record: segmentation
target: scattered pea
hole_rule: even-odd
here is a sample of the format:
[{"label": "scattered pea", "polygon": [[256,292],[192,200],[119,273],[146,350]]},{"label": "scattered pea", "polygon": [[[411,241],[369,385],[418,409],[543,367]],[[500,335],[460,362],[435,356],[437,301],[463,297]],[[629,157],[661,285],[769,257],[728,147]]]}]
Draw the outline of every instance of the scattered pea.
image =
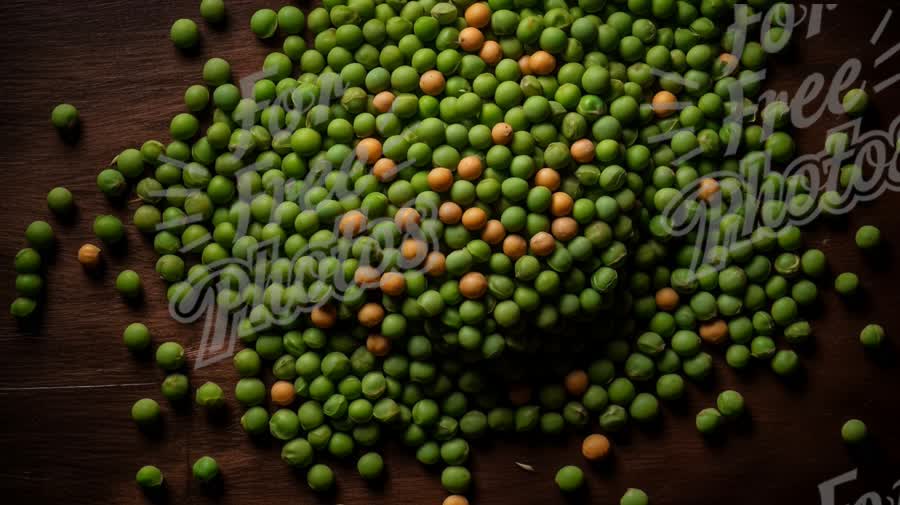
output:
[{"label": "scattered pea", "polygon": [[224,0],[201,0],[200,7],[200,14],[209,24],[217,24],[222,22],[226,16],[226,8]]},{"label": "scattered pea", "polygon": [[131,414],[133,419],[139,426],[149,426],[157,423],[160,417],[160,408],[158,403],[154,400],[147,398],[138,400],[132,407]]},{"label": "scattered pea", "polygon": [[209,456],[202,456],[193,463],[192,470],[193,475],[196,480],[203,484],[208,484],[215,480],[219,477],[220,473],[219,465],[215,459]]},{"label": "scattered pea", "polygon": [[63,187],[55,187],[48,193],[47,198],[48,208],[59,216],[67,216],[74,210],[74,199],[71,192],[67,189]]},{"label": "scattered pea", "polygon": [[146,491],[150,491],[158,489],[164,484],[164,476],[161,470],[155,466],[148,465],[140,468],[136,474],[135,480],[140,487]]},{"label": "scattered pea", "polygon": [[841,431],[842,437],[846,443],[854,445],[861,443],[867,438],[867,426],[863,421],[856,419],[852,419],[843,424]]},{"label": "scattered pea", "polygon": [[182,18],[175,21],[172,26],[170,32],[170,37],[174,45],[180,49],[189,49],[195,47],[198,43],[200,37],[198,28],[195,22],[189,19]]},{"label": "scattered pea", "polygon": [[881,325],[875,324],[868,324],[860,333],[860,343],[868,349],[877,349],[882,346],[885,336],[885,330]]},{"label": "scattered pea", "polygon": [[860,228],[859,229],[856,234],[855,239],[857,246],[862,249],[867,250],[873,249],[879,246],[881,242],[881,235],[880,231],[876,226],[867,225]]},{"label": "scattered pea", "polygon": [[78,125],[79,121],[79,112],[75,106],[67,103],[63,103],[54,107],[51,113],[51,122],[54,127],[63,132],[70,131]]},{"label": "scattered pea", "polygon": [[564,492],[570,493],[576,491],[582,487],[584,483],[584,474],[582,470],[575,466],[569,465],[561,468],[556,474],[555,481],[558,487]]}]

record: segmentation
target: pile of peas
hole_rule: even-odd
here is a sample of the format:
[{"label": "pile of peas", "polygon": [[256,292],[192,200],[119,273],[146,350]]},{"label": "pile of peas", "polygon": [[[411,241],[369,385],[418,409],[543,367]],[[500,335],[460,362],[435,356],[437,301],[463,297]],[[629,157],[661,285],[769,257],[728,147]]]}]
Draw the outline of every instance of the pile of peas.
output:
[{"label": "pile of peas", "polygon": [[[242,96],[226,60],[212,57],[184,96],[187,111],[172,118],[169,145],[153,140],[123,152],[97,178],[98,189],[115,201],[135,191],[141,203],[132,216],[137,229],[153,237],[158,272],[174,305],[211,289],[219,306],[244,314],[236,330],[244,347],[232,360],[240,376],[233,395],[244,410],[240,424],[251,437],[271,436],[282,442],[284,463],[306,471],[310,488],[324,493],[334,486],[334,474],[322,458],[355,459],[362,478],[379,479],[385,464],[374,448],[388,436],[402,440],[425,466],[440,466],[449,504],[462,504],[471,486],[470,444],[492,434],[590,432],[581,450],[588,461],[603,460],[612,449],[608,435],[657,419],[663,404],[681,400],[688,382],[711,379],[714,349],[723,347],[726,363],[737,370],[760,364],[787,378],[801,366],[795,349],[813,336],[803,310],[817,302],[819,285],[828,274],[824,252],[804,246],[801,230],[785,221],[818,207],[827,213],[843,196],[827,193],[816,199],[805,176],[780,173],[795,156],[787,103],[771,101],[757,114],[745,113],[763,90],[757,72],[790,43],[792,4],[760,0],[736,7],[726,0],[578,0],[409,1],[331,0],[305,14],[294,6],[256,11],[249,27],[261,40],[284,35],[283,50],[268,55],[250,96]],[[169,401],[183,401],[190,393],[183,346],[167,341],[156,348],[156,362],[168,374],[161,391]],[[714,248],[699,248],[697,231],[676,237],[667,210],[674,205],[715,216]],[[699,432],[710,433],[745,412],[742,394],[727,390],[695,419]],[[199,42],[197,23],[183,18],[171,26],[171,40],[186,50]],[[114,216],[99,216],[93,230],[106,245],[123,240],[123,224]],[[195,401],[206,409],[220,409],[226,400],[223,388],[210,381],[196,390]],[[142,428],[158,423],[161,407],[149,398],[135,403],[132,416]],[[149,329],[135,323],[124,330],[124,342],[135,353],[151,348]],[[583,470],[567,465],[555,477],[561,490],[572,493],[583,485]],[[847,115],[861,116],[870,102],[864,90],[851,90],[843,100]],[[41,264],[39,253],[27,248],[15,264],[21,276],[33,276]],[[115,284],[126,298],[140,295],[141,278],[125,270]],[[194,475],[205,483],[220,475],[216,461],[206,456],[194,463]],[[226,17],[223,1],[203,0],[202,17],[215,24]],[[158,487],[164,479],[156,467],[143,467],[136,477],[143,487]],[[863,250],[878,247],[881,232],[866,226],[855,237]],[[849,297],[859,286],[855,273],[838,275],[834,287]],[[859,337],[868,348],[880,346],[885,330],[872,324]],[[848,148],[846,134],[834,134],[825,143],[830,155]],[[645,492],[630,488],[622,505],[648,504]],[[52,116],[60,129],[78,119],[67,107]],[[28,240],[38,249],[46,245],[47,232],[29,228]],[[858,168],[842,167],[841,184],[852,189]],[[13,314],[31,312],[34,304],[24,297],[13,304]],[[849,424],[843,437],[860,441],[860,427]],[[749,223],[753,234],[728,241]],[[265,367],[276,380],[267,386],[260,377]],[[757,12],[768,22],[748,21]]]}]

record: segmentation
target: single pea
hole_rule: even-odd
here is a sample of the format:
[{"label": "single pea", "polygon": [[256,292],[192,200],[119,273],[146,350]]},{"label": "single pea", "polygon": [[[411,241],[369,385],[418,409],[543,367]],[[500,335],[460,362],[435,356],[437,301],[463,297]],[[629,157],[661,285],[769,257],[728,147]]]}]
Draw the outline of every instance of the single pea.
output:
[{"label": "single pea", "polygon": [[711,434],[718,430],[722,423],[722,414],[717,410],[710,407],[699,412],[696,418],[696,426],[699,432],[703,434]]},{"label": "single pea", "polygon": [[67,216],[74,210],[74,199],[71,192],[66,187],[55,187],[47,194],[47,201],[49,209],[59,216]]},{"label": "single pea", "polygon": [[252,349],[243,349],[234,355],[233,362],[234,366],[238,373],[242,377],[253,377],[259,374],[261,367],[261,359],[258,353]]},{"label": "single pea", "polygon": [[74,129],[79,124],[79,111],[72,105],[65,102],[54,107],[51,113],[51,122],[54,127],[63,132],[70,131]]},{"label": "single pea", "polygon": [[320,493],[329,491],[334,485],[334,474],[330,467],[322,464],[317,464],[310,468],[307,474],[307,483],[312,490]]},{"label": "single pea", "polygon": [[283,33],[290,35],[300,34],[303,31],[305,23],[305,17],[303,13],[298,7],[287,5],[279,9],[277,13],[277,25]]},{"label": "single pea", "polygon": [[384,469],[384,462],[382,456],[376,453],[367,453],[360,457],[357,463],[357,467],[358,471],[363,478],[369,481],[373,481],[377,480],[382,476]]},{"label": "single pea", "polygon": [[312,464],[314,457],[314,450],[311,444],[306,440],[302,438],[297,438],[287,443],[282,447],[281,456],[282,460],[291,467],[298,468],[307,468]]},{"label": "single pea", "polygon": [[117,291],[126,298],[133,299],[138,298],[142,292],[142,283],[139,275],[132,270],[124,270],[118,274],[115,284]]},{"label": "single pea", "polygon": [[278,16],[275,10],[269,9],[260,9],[252,15],[250,22],[251,31],[260,39],[266,39],[273,36],[278,28]]},{"label": "single pea", "polygon": [[644,491],[634,488],[629,488],[620,500],[620,505],[649,505],[649,497]]},{"label": "single pea", "polygon": [[123,224],[117,217],[109,215],[102,215],[95,218],[93,225],[94,234],[102,241],[108,244],[114,244],[119,242],[123,239],[125,234]]},{"label": "single pea", "polygon": [[739,393],[732,390],[721,392],[717,399],[717,408],[720,413],[727,418],[733,419],[741,416],[744,411],[744,397]]},{"label": "single pea", "polygon": [[146,491],[152,491],[161,488],[164,482],[164,476],[161,470],[155,466],[148,465],[140,468],[136,473],[135,480],[139,487]]},{"label": "single pea", "polygon": [[126,327],[123,333],[123,342],[128,349],[133,352],[141,352],[147,350],[151,343],[151,335],[147,326],[141,323],[132,323]]},{"label": "single pea", "polygon": [[[195,400],[197,404],[208,409],[215,409],[223,407],[225,402],[224,392],[220,386],[213,382],[208,381],[198,388],[195,395]],[[263,397],[265,393],[265,389],[263,385]]]},{"label": "single pea", "polygon": [[640,422],[648,422],[657,418],[659,414],[659,404],[657,398],[651,394],[647,393],[638,393],[632,402],[629,407],[629,412],[632,418]]},{"label": "single pea", "polygon": [[193,112],[199,112],[206,108],[209,103],[210,95],[208,88],[204,85],[196,84],[191,86],[185,91],[184,100],[188,109]]},{"label": "single pea", "polygon": [[231,66],[227,61],[221,58],[214,57],[205,62],[202,71],[203,79],[209,86],[220,86],[228,82],[231,78]]},{"label": "single pea", "polygon": [[865,250],[873,249],[879,246],[881,242],[881,235],[880,231],[876,226],[867,225],[860,228],[856,233],[855,240],[858,247]]},{"label": "single pea", "polygon": [[442,460],[448,465],[462,465],[468,460],[469,452],[469,445],[464,439],[452,439],[441,445],[440,451]]},{"label": "single pea", "polygon": [[25,297],[18,297],[11,303],[10,310],[11,315],[19,319],[23,319],[32,315],[37,307],[37,303],[34,299]]},{"label": "single pea", "polygon": [[43,286],[43,278],[37,274],[20,274],[16,276],[16,291],[21,295],[25,297],[35,298],[41,293]]},{"label": "single pea", "polygon": [[251,435],[257,436],[265,433],[269,425],[269,415],[265,408],[257,406],[249,409],[244,413],[240,420],[241,425],[245,432]]},{"label": "single pea", "polygon": [[740,370],[744,369],[749,365],[752,355],[750,350],[747,346],[740,344],[730,345],[726,353],[726,362],[733,368]]},{"label": "single pea", "polygon": [[96,180],[98,188],[106,196],[111,199],[117,199],[122,197],[128,189],[128,186],[124,176],[121,172],[115,169],[110,168],[104,170],[99,173]]},{"label": "single pea", "polygon": [[185,364],[185,358],[184,349],[179,343],[170,341],[162,343],[157,349],[155,356],[157,364],[160,368],[166,371],[174,371],[179,369]]},{"label": "single pea", "polygon": [[235,398],[243,407],[252,407],[260,404],[265,400],[267,392],[265,384],[260,380],[256,378],[242,378],[236,383],[234,391]]},{"label": "single pea", "polygon": [[42,250],[48,249],[53,244],[54,238],[54,233],[52,227],[45,221],[34,221],[25,229],[25,238],[34,249]]},{"label": "single pea", "polygon": [[23,248],[17,252],[14,261],[14,265],[15,271],[19,274],[35,274],[40,272],[41,264],[41,257],[39,252],[32,248]]},{"label": "single pea", "polygon": [[685,384],[684,380],[680,375],[674,374],[667,374],[659,377],[656,387],[657,395],[662,399],[668,401],[674,401],[682,398],[685,390]]},{"label": "single pea", "polygon": [[868,349],[878,349],[882,346],[885,336],[885,330],[881,325],[875,324],[868,324],[860,333],[860,341],[862,345]]},{"label": "single pea", "polygon": [[838,275],[834,282],[835,290],[840,294],[844,296],[853,296],[857,292],[859,285],[859,277],[854,273],[846,272]]},{"label": "single pea", "polygon": [[196,46],[200,37],[198,28],[195,22],[189,19],[182,18],[175,21],[172,25],[170,31],[170,37],[174,45],[180,49],[189,49]]},{"label": "single pea", "polygon": [[443,471],[441,475],[441,482],[444,488],[449,492],[455,494],[463,494],[469,490],[471,482],[471,473],[467,468],[459,466],[448,466]]},{"label": "single pea", "polygon": [[165,397],[172,402],[179,402],[185,399],[188,395],[190,386],[188,378],[184,374],[176,373],[167,376],[161,384],[161,391],[164,397]]},{"label": "single pea", "polygon": [[144,398],[135,402],[131,410],[131,414],[134,421],[141,426],[149,426],[157,423],[160,417],[160,409],[159,405],[154,399]]},{"label": "single pea", "polygon": [[851,419],[842,426],[841,432],[843,440],[848,444],[855,445],[864,441],[867,437],[867,426],[863,421],[856,419]]},{"label": "single pea", "polygon": [[800,365],[799,360],[799,356],[793,350],[779,350],[772,359],[771,364],[772,369],[778,376],[786,377],[794,374],[798,370]]},{"label": "single pea", "polygon": [[193,477],[203,484],[207,484],[218,478],[220,474],[219,466],[216,460],[209,456],[202,456],[193,463],[192,468]]},{"label": "single pea", "polygon": [[226,16],[226,8],[224,0],[201,0],[200,7],[200,14],[209,24],[217,24],[222,22]]},{"label": "single pea", "polygon": [[557,473],[555,477],[555,481],[558,487],[564,492],[570,493],[579,490],[584,484],[584,474],[582,470],[575,466],[569,465],[561,468]]},{"label": "single pea", "polygon": [[842,100],[842,105],[845,112],[852,117],[860,117],[865,113],[869,105],[870,100],[868,95],[863,89],[850,89],[844,96]]}]

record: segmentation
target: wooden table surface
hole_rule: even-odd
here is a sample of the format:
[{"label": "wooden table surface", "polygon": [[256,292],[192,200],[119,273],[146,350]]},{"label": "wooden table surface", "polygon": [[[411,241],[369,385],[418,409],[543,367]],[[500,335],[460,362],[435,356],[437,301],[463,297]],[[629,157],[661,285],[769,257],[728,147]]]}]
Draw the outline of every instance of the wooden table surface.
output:
[{"label": "wooden table surface", "polygon": [[[225,56],[239,77],[256,70],[269,48],[254,39],[246,27],[253,10],[283,2],[227,0],[231,22],[228,30],[211,30],[202,23],[203,45],[198,55],[183,56],[168,42],[168,26],[178,17],[198,18],[196,1],[68,0],[7,0],[0,5],[0,124],[4,135],[0,148],[0,207],[5,215],[0,230],[0,306],[7,307],[14,297],[12,257],[24,243],[22,231],[34,218],[52,221],[59,237],[55,257],[50,260],[47,296],[36,322],[24,326],[0,315],[0,496],[10,504],[136,504],[147,500],[134,484],[134,472],[143,464],[157,464],[167,473],[170,503],[249,503],[438,504],[444,495],[437,474],[423,469],[403,447],[387,447],[390,478],[381,489],[368,489],[351,466],[337,465],[339,488],[335,496],[318,498],[280,461],[275,444],[252,444],[238,427],[238,409],[232,404],[227,422],[211,423],[199,412],[172,412],[164,404],[165,430],[153,439],[138,433],[129,417],[130,406],[138,397],[159,397],[160,372],[151,362],[133,359],[121,344],[121,330],[132,321],[146,321],[158,340],[176,339],[195,352],[199,330],[171,321],[164,301],[162,281],[153,274],[154,255],[146,240],[130,229],[126,254],[109,256],[107,274],[94,278],[84,275],[74,256],[80,244],[94,239],[89,227],[95,214],[112,212],[130,217],[129,209],[112,209],[95,188],[95,176],[117,152],[152,138],[166,139],[169,118],[182,110],[183,89],[200,80],[200,67],[206,56]],[[854,502],[867,491],[887,496],[900,475],[899,374],[892,348],[874,357],[863,352],[856,335],[867,322],[881,322],[896,343],[900,335],[898,248],[895,241],[900,229],[900,196],[888,193],[875,203],[858,208],[849,219],[812,228],[807,244],[825,249],[832,270],[859,272],[865,292],[864,300],[850,308],[828,291],[814,323],[817,345],[803,353],[805,380],[788,388],[765,369],[739,376],[718,363],[714,386],[690,389],[686,408],[664,411],[663,430],[618,438],[612,463],[588,470],[589,493],[572,502],[615,503],[628,486],[645,488],[656,504],[820,504],[818,484],[859,467],[859,479],[838,489],[838,503]],[[898,72],[900,55],[873,69],[875,58],[900,41],[900,17],[894,16],[878,44],[869,42],[892,0],[847,3],[824,15],[823,34],[799,44],[774,70],[769,87],[792,92],[810,72],[829,76],[848,58],[860,58],[869,86]],[[551,479],[561,464],[582,462],[575,437],[563,443],[494,440],[474,450],[475,503],[533,505],[565,503]],[[693,413],[713,403],[715,392],[730,386],[745,393],[751,419],[718,443],[705,442],[693,428]],[[47,122],[51,107],[64,100],[79,106],[84,130],[77,144],[64,144]],[[224,473],[225,493],[207,496],[191,481],[189,463],[204,453],[218,458]],[[114,273],[126,267],[136,269],[145,279],[147,303],[134,307],[122,303],[113,291]],[[79,206],[77,220],[61,224],[46,210],[45,193],[59,183],[73,190]],[[853,245],[852,232],[862,224],[878,224],[887,237],[888,247],[880,261],[870,261]],[[867,421],[874,440],[864,451],[849,451],[840,440],[840,425],[853,416]],[[873,97],[876,110],[869,125],[886,128],[900,110],[900,88],[894,86]],[[811,128],[797,133],[802,153],[820,151],[826,130],[843,120],[828,113]],[[230,386],[236,377],[227,363],[190,372],[195,386],[210,378]],[[516,461],[533,465],[534,473],[518,468]]]}]

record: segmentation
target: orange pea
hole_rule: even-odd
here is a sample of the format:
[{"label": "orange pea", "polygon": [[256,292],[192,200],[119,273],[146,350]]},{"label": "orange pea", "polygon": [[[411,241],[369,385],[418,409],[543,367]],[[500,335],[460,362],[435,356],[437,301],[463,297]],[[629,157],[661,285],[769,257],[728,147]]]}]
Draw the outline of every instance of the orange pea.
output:
[{"label": "orange pea", "polygon": [[491,131],[492,140],[494,144],[503,145],[507,145],[512,141],[513,135],[513,128],[509,124],[501,122],[496,124]]},{"label": "orange pea", "polygon": [[273,403],[280,406],[287,406],[294,402],[296,393],[294,385],[287,381],[276,381],[271,387],[270,392],[270,396]]},{"label": "orange pea", "polygon": [[404,240],[401,246],[401,254],[403,258],[409,261],[424,259],[427,253],[427,246],[424,241],[412,238],[409,238]]},{"label": "orange pea", "polygon": [[394,217],[395,223],[401,231],[407,231],[416,227],[421,223],[421,216],[417,210],[411,207],[401,207],[396,213]]},{"label": "orange pea", "polygon": [[372,103],[374,108],[379,112],[383,113],[389,111],[393,103],[395,96],[392,92],[388,91],[382,91],[374,96]]},{"label": "orange pea", "polygon": [[530,402],[532,394],[532,388],[527,385],[513,385],[509,391],[509,401],[515,406],[522,406],[527,404]]},{"label": "orange pea", "polygon": [[395,162],[388,158],[381,158],[374,164],[372,172],[378,181],[383,183],[393,181],[396,177],[398,170]]},{"label": "orange pea", "polygon": [[469,502],[466,497],[459,495],[452,495],[445,498],[442,505],[469,505]]},{"label": "orange pea", "polygon": [[386,356],[390,351],[391,345],[388,339],[380,335],[371,335],[367,338],[366,345],[367,350],[376,356],[381,357]]},{"label": "orange pea", "polygon": [[366,303],[358,310],[357,317],[358,321],[364,326],[370,328],[377,326],[381,323],[385,315],[385,310],[379,303]]},{"label": "orange pea", "polygon": [[342,236],[349,237],[355,237],[365,229],[367,225],[367,219],[364,214],[356,210],[351,210],[342,216],[338,224],[339,232]]},{"label": "orange pea", "polygon": [[454,202],[448,202],[443,202],[438,211],[438,216],[441,222],[445,224],[457,224],[461,220],[462,214],[462,210],[460,206]]},{"label": "orange pea", "polygon": [[589,386],[589,378],[587,373],[582,370],[574,370],[567,375],[565,379],[565,388],[570,395],[578,397],[582,396],[587,390]]},{"label": "orange pea", "polygon": [[737,69],[738,64],[738,60],[736,56],[730,53],[722,53],[718,58],[719,62],[723,64],[723,69],[728,71],[721,76],[723,77],[732,75]]},{"label": "orange pea", "polygon": [[563,192],[556,192],[551,195],[551,213],[555,216],[559,217],[566,216],[570,214],[574,205],[574,201],[571,196]]},{"label": "orange pea", "polygon": [[701,180],[698,195],[699,198],[704,201],[709,201],[718,193],[720,189],[720,185],[715,179],[709,178],[705,178]]},{"label": "orange pea", "polygon": [[428,172],[427,181],[432,190],[440,193],[448,191],[451,187],[454,181],[454,179],[452,171],[443,167],[437,167]]},{"label": "orange pea", "polygon": [[400,296],[405,292],[406,286],[405,277],[400,272],[385,272],[382,276],[380,282],[380,287],[382,292],[390,296]]},{"label": "orange pea", "polygon": [[553,72],[556,66],[556,60],[554,56],[545,51],[537,51],[530,56],[529,64],[533,72],[537,75],[548,75]]},{"label": "orange pea", "polygon": [[559,173],[555,170],[551,168],[540,168],[535,175],[535,185],[545,187],[555,192],[560,186],[561,180]]},{"label": "orange pea", "polygon": [[669,287],[658,290],[655,296],[655,300],[658,308],[664,311],[671,311],[678,307],[679,301],[679,295],[675,290]]},{"label": "orange pea", "polygon": [[325,329],[333,327],[336,322],[337,317],[336,308],[333,306],[328,304],[324,304],[313,309],[310,315],[313,325],[318,328]]},{"label": "orange pea", "polygon": [[461,219],[463,226],[468,230],[473,231],[482,229],[486,225],[488,214],[482,209],[478,207],[471,207],[464,212]]},{"label": "orange pea", "polygon": [[572,144],[570,148],[570,152],[573,158],[576,161],[580,163],[588,163],[594,159],[595,154],[593,142],[587,139],[580,139]]},{"label": "orange pea", "polygon": [[92,269],[97,267],[101,261],[101,249],[95,245],[87,243],[83,245],[79,248],[77,256],[80,264],[87,269]]},{"label": "orange pea", "polygon": [[546,256],[550,254],[554,251],[556,241],[551,234],[544,232],[539,232],[531,237],[530,244],[530,249],[533,254],[537,256]]},{"label": "orange pea", "polygon": [[605,459],[608,455],[611,449],[610,441],[603,435],[597,434],[593,434],[585,438],[582,445],[582,453],[584,457],[590,461],[599,461]]},{"label": "orange pea", "polygon": [[519,58],[518,63],[519,68],[522,75],[532,75],[533,73],[531,66],[530,56],[526,54]]},{"label": "orange pea", "polygon": [[527,244],[524,238],[518,235],[507,235],[503,241],[503,252],[513,260],[517,259],[525,255],[527,251]]},{"label": "orange pea", "polygon": [[728,336],[728,328],[727,323],[723,320],[717,320],[712,322],[701,325],[699,333],[702,340],[706,343],[716,345],[724,343]]},{"label": "orange pea", "polygon": [[381,277],[380,273],[375,267],[365,265],[357,268],[354,274],[354,279],[357,284],[363,287],[371,287],[378,283]]},{"label": "orange pea", "polygon": [[368,164],[373,164],[382,157],[382,147],[381,142],[374,138],[366,138],[359,141],[355,150],[357,158]]},{"label": "orange pea", "polygon": [[657,117],[664,118],[673,114],[677,109],[677,104],[676,106],[677,98],[671,92],[663,90],[657,93],[652,100],[652,107]]},{"label": "orange pea", "polygon": [[484,41],[484,43],[479,54],[483,61],[489,65],[495,65],[502,59],[503,55],[502,48],[498,42],[491,40]]},{"label": "orange pea", "polygon": [[427,94],[432,96],[439,95],[444,90],[445,84],[445,79],[442,73],[436,70],[429,70],[422,74],[419,84],[422,91]]},{"label": "orange pea", "polygon": [[554,220],[551,224],[551,233],[556,239],[565,242],[572,240],[577,235],[579,227],[576,221],[570,217],[561,217]]},{"label": "orange pea", "polygon": [[506,231],[505,228],[499,220],[492,219],[487,222],[482,232],[481,239],[491,245],[496,245],[502,242],[506,235]]},{"label": "orange pea", "polygon": [[491,8],[485,3],[480,2],[470,5],[465,12],[465,20],[467,25],[478,28],[483,28],[489,24],[491,15]]},{"label": "orange pea", "polygon": [[468,272],[459,280],[459,289],[461,294],[465,297],[471,299],[477,299],[482,297],[485,293],[488,287],[486,279],[484,275],[478,272]]},{"label": "orange pea", "polygon": [[477,156],[467,156],[458,162],[457,173],[461,179],[472,181],[477,179],[482,175],[483,169],[483,165],[481,159]]},{"label": "orange pea", "polygon": [[462,49],[467,52],[475,52],[481,49],[485,41],[484,35],[478,28],[472,27],[467,27],[462,30],[459,35],[459,44]]},{"label": "orange pea", "polygon": [[434,251],[429,253],[425,260],[424,271],[429,275],[433,277],[439,277],[446,272],[446,258],[444,254],[438,251]]}]

